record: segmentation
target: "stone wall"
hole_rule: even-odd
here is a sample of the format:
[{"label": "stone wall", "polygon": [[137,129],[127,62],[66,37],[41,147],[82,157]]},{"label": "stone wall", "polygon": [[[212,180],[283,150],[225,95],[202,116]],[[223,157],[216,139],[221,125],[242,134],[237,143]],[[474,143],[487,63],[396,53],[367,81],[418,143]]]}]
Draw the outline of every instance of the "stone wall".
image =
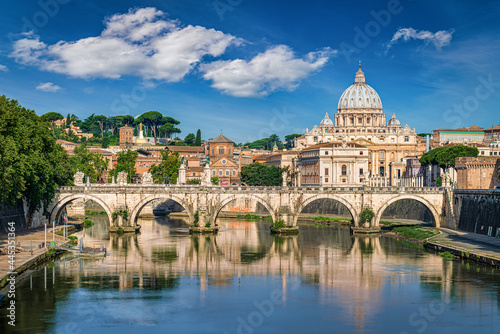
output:
[{"label": "stone wall", "polygon": [[20,201],[19,205],[14,206],[10,206],[2,204],[0,204],[0,233],[7,233],[8,223],[14,221],[16,230],[22,230],[26,229],[25,217],[22,203]]},{"label": "stone wall", "polygon": [[403,199],[404,200],[399,200],[393,203],[386,208],[382,215],[382,218],[404,219],[417,220],[430,223],[434,221],[431,214],[427,207],[423,204],[415,200]]},{"label": "stone wall", "polygon": [[312,202],[305,206],[303,210],[302,209],[302,214],[307,214],[328,215],[334,215],[350,217],[352,215],[347,208],[342,204],[336,201],[329,199],[319,199]]},{"label": "stone wall", "polygon": [[500,237],[500,191],[482,191],[478,190],[474,191],[455,190],[453,197],[453,203],[458,220],[458,229],[464,231],[496,237]]}]

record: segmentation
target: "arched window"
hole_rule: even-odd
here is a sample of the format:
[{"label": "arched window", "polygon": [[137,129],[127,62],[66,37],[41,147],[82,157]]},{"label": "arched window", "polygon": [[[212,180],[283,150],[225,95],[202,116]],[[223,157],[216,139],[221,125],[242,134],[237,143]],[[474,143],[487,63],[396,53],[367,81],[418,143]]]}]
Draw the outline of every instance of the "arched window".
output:
[{"label": "arched window", "polygon": [[342,168],[342,174],[343,176],[347,175],[347,167],[346,165],[342,165],[341,170]]}]

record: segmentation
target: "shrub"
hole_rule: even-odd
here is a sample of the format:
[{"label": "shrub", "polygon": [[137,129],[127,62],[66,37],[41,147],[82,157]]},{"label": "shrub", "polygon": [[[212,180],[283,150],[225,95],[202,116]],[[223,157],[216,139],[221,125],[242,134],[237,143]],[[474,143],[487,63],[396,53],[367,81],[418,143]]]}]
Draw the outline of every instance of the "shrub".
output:
[{"label": "shrub", "polygon": [[275,232],[282,228],[287,226],[284,220],[282,219],[276,219],[276,221],[272,224],[271,229],[271,231]]},{"label": "shrub", "polygon": [[362,211],[361,216],[361,222],[363,223],[365,222],[370,223],[372,220],[374,216],[374,212],[373,211],[369,209],[366,209]]}]

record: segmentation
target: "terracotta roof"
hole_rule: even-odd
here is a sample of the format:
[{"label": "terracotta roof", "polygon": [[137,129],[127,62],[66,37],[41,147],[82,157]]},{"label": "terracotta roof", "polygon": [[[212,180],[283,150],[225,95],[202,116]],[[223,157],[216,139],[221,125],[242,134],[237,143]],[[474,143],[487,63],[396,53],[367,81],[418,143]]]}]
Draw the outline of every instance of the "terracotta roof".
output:
[{"label": "terracotta roof", "polygon": [[209,140],[209,142],[216,143],[235,143],[221,134],[219,136],[213,139]]},{"label": "terracotta roof", "polygon": [[204,147],[200,146],[167,146],[168,149],[173,152],[182,152],[182,151],[186,152],[190,152],[203,153],[204,151]]},{"label": "terracotta roof", "polygon": [[478,132],[483,131],[483,128],[478,126],[473,125],[473,126],[461,128],[452,129],[448,129],[444,128],[435,129],[432,131],[448,131],[467,132]]},{"label": "terracotta roof", "polygon": [[500,131],[500,125],[496,125],[498,126],[494,126],[490,128],[484,129],[484,131],[491,131],[496,130]]},{"label": "terracotta roof", "polygon": [[56,142],[57,144],[61,145],[65,144],[63,145],[70,145],[81,146],[79,145],[81,144],[72,142],[59,139],[57,139]]}]

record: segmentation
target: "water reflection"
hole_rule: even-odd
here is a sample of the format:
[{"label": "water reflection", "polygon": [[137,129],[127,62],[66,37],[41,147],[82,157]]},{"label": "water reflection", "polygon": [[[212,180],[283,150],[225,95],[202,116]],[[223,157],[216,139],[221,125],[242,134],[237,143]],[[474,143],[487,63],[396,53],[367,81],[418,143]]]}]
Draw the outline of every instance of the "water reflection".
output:
[{"label": "water reflection", "polygon": [[[128,332],[126,324],[173,324],[177,332],[197,332],[196,319],[215,332],[236,331],[238,315],[249,313],[255,300],[265,300],[274,289],[281,291],[281,308],[273,312],[273,317],[285,316],[289,332],[308,332],[307,323],[315,323],[315,332],[330,332],[333,324],[341,331],[383,331],[388,323],[407,332],[417,332],[422,324],[417,317],[413,323],[407,319],[422,308],[433,307],[441,313],[430,315],[425,324],[431,329],[446,328],[461,332],[465,327],[448,323],[459,314],[472,316],[458,318],[466,324],[475,324],[477,333],[500,320],[499,311],[500,292],[498,271],[472,263],[446,260],[415,247],[380,236],[352,236],[346,228],[329,228],[303,224],[299,236],[279,237],[270,234],[268,223],[222,218],[218,235],[192,236],[187,234],[188,224],[181,219],[167,219],[141,219],[141,234],[108,235],[105,221],[96,220],[94,226],[77,234],[88,245],[105,245],[111,254],[104,259],[86,259],[67,257],[47,266],[54,278],[47,278],[43,269],[33,273],[35,287],[30,290],[25,280],[19,285],[21,305],[17,319],[24,324],[35,314],[41,316],[29,326],[17,327],[24,332],[42,332],[57,329],[74,317],[75,312],[80,315],[76,322],[79,330],[98,332],[101,327]],[[279,332],[274,321],[261,326],[261,332]],[[6,328],[3,323],[0,328],[3,334]],[[48,279],[48,289],[43,288]]]}]

